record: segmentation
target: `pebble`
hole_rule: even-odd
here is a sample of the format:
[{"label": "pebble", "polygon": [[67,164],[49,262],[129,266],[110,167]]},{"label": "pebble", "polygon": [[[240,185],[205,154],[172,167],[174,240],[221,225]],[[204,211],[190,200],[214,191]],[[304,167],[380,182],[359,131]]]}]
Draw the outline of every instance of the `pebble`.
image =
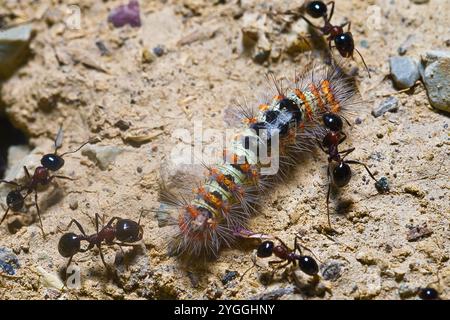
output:
[{"label": "pebble", "polygon": [[404,57],[396,56],[389,59],[391,74],[395,84],[398,89],[404,89],[412,87],[420,77],[418,65],[415,60],[409,57]]},{"label": "pebble", "polygon": [[2,270],[9,275],[15,275],[16,271],[16,269],[20,268],[18,257],[9,249],[3,247],[1,248],[0,249],[0,269]]},{"label": "pebble", "polygon": [[387,178],[385,177],[381,177],[375,184],[375,186],[376,190],[380,193],[385,193],[389,192],[390,188],[389,182]]},{"label": "pebble", "polygon": [[399,102],[397,98],[392,96],[381,102],[379,106],[375,107],[372,111],[372,115],[375,117],[379,117],[387,112],[394,112],[398,111],[398,104]]},{"label": "pebble", "polygon": [[437,109],[447,112],[450,112],[450,51],[428,51],[423,59],[422,57],[422,62],[421,75],[427,91],[429,100],[432,106]]},{"label": "pebble", "polygon": [[406,283],[401,283],[398,289],[399,296],[403,299],[411,297],[416,295],[418,290],[417,289],[416,287],[412,287]]},{"label": "pebble", "polygon": [[86,156],[91,160],[97,163],[101,170],[106,170],[110,164],[114,163],[114,162],[118,155],[124,151],[123,149],[115,146],[100,146],[88,144],[83,150],[82,154]]},{"label": "pebble", "polygon": [[398,49],[398,52],[401,56],[405,54],[413,45],[416,40],[416,35],[412,35],[414,34],[410,35],[407,38],[401,45]]},{"label": "pebble", "polygon": [[29,43],[32,38],[32,27],[30,23],[10,28],[0,31],[0,77],[6,78],[12,75],[17,68],[21,65],[26,57],[26,53],[28,50]]},{"label": "pebble", "polygon": [[165,54],[166,51],[164,46],[160,45],[157,46],[153,48],[153,53],[158,57],[160,57]]}]

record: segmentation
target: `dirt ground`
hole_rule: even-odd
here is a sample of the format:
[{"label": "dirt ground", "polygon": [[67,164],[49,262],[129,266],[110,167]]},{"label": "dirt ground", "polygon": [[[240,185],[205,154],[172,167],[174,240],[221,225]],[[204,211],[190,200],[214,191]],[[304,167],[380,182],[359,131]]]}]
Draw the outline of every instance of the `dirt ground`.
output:
[{"label": "dirt ground", "polygon": [[[64,127],[63,151],[73,149],[89,138],[97,137],[100,141],[81,152],[68,155],[61,173],[73,177],[75,181],[59,181],[39,194],[43,223],[48,236],[42,238],[32,200],[27,203],[26,214],[12,214],[0,228],[0,248],[7,248],[17,255],[20,265],[13,276],[1,274],[1,299],[246,299],[416,299],[417,288],[432,284],[446,300],[450,297],[450,229],[448,116],[431,108],[422,82],[409,92],[397,93],[389,77],[389,57],[398,55],[397,50],[411,34],[415,38],[405,54],[418,60],[429,49],[448,50],[450,3],[446,0],[432,0],[422,5],[409,0],[336,1],[335,22],[351,20],[355,42],[371,70],[372,78],[368,77],[359,59],[344,62],[359,70],[357,80],[363,102],[352,112],[346,145],[356,147],[353,158],[367,163],[376,174],[388,177],[392,193],[379,195],[364,169],[355,167],[352,182],[332,199],[332,221],[339,234],[330,237],[323,231],[326,223],[327,156],[317,151],[308,154],[286,183],[277,186],[262,200],[261,213],[251,221],[251,230],[278,236],[291,245],[297,232],[303,234],[303,242],[320,259],[322,278],[313,289],[308,276],[288,268],[278,271],[270,282],[264,268],[251,269],[241,281],[240,276],[252,265],[253,243],[244,242],[236,248],[222,250],[218,259],[207,263],[206,270],[184,267],[166,253],[167,228],[160,228],[152,210],[158,208],[158,186],[163,176],[172,181],[188,179],[183,171],[196,174],[200,170],[172,165],[170,155],[178,140],[172,132],[183,127],[192,133],[194,121],[201,120],[204,128],[227,129],[226,111],[238,99],[252,101],[256,88],[265,87],[265,74],[271,69],[278,76],[291,76],[311,60],[294,49],[298,33],[308,34],[303,20],[283,31],[281,13],[300,5],[303,1],[205,1],[197,0],[141,1],[142,28],[113,28],[107,21],[108,12],[122,1],[78,0],[81,11],[81,29],[73,30],[66,27],[64,6],[50,0],[24,4],[3,0],[1,7],[2,13],[13,13],[20,18],[34,18],[35,37],[31,43],[32,55],[26,64],[2,84],[0,105],[12,123],[29,137],[30,148],[14,153],[5,178],[22,179],[24,163],[32,170],[43,154],[52,151],[53,140],[61,123]],[[115,278],[108,277],[97,250],[75,256],[74,262],[81,270],[81,288],[61,290],[62,272],[67,261],[58,254],[57,245],[62,229],[75,217],[89,232],[94,232],[93,218],[95,213],[137,220],[143,207],[144,244],[138,250],[111,248],[106,249],[106,261],[118,271]],[[374,118],[370,112],[391,94],[399,99],[399,111]],[[256,30],[261,35],[256,49],[243,50],[243,30]],[[412,228],[424,225],[433,233],[410,242],[407,238]],[[6,210],[4,198],[9,189],[1,184],[2,207]],[[152,52],[155,46],[163,51],[159,57]],[[102,43],[107,52],[103,54],[96,43]]]}]

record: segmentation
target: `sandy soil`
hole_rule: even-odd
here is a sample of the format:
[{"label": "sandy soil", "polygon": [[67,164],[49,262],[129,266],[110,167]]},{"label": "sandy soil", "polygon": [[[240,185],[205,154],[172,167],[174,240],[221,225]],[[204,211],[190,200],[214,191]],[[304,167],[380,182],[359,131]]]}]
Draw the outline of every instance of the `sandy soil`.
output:
[{"label": "sandy soil", "polygon": [[[433,283],[443,298],[450,298],[449,167],[448,116],[431,109],[422,83],[410,92],[396,95],[400,102],[398,111],[374,119],[371,109],[396,92],[389,77],[388,60],[412,33],[416,37],[406,54],[417,59],[429,49],[447,49],[450,3],[445,0],[431,0],[428,4],[417,5],[408,0],[388,1],[338,1],[334,21],[351,20],[355,42],[373,73],[370,80],[360,63],[345,62],[359,69],[357,80],[364,102],[353,112],[347,145],[356,147],[353,158],[368,163],[372,170],[390,180],[392,193],[378,196],[366,172],[357,167],[350,185],[332,200],[334,227],[342,233],[331,238],[325,234],[326,156],[318,152],[307,155],[289,181],[278,186],[263,200],[260,214],[251,221],[252,230],[273,234],[292,244],[296,233],[302,232],[305,245],[312,249],[322,262],[322,273],[328,275],[313,289],[305,275],[288,269],[278,271],[271,282],[263,281],[269,273],[263,269],[251,270],[243,280],[238,279],[250,267],[254,245],[248,242],[237,248],[223,250],[219,258],[207,264],[206,270],[185,269],[172,257],[168,257],[164,246],[166,235],[151,211],[143,213],[144,244],[137,250],[126,249],[125,256],[116,248],[107,249],[106,260],[118,271],[115,279],[108,278],[97,251],[77,255],[74,261],[82,271],[82,288],[58,291],[61,274],[67,261],[58,254],[57,245],[62,229],[75,217],[90,232],[94,232],[93,217],[95,213],[138,220],[140,209],[158,209],[158,185],[163,175],[174,181],[188,179],[170,161],[170,152],[178,140],[172,136],[175,129],[185,128],[192,132],[194,120],[202,120],[205,128],[226,129],[225,112],[237,98],[252,101],[255,89],[265,85],[265,73],[272,69],[278,76],[291,76],[309,61],[304,54],[288,54],[298,33],[307,31],[303,21],[286,31],[281,31],[278,12],[285,11],[291,1],[270,1],[263,5],[258,1],[141,1],[143,27],[114,29],[106,22],[108,12],[121,1],[79,0],[82,16],[82,30],[70,30],[65,27],[61,4],[48,0],[32,5],[19,5],[15,2],[3,1],[2,10],[23,17],[42,18],[35,23],[36,36],[31,45],[33,55],[26,65],[2,85],[1,104],[12,123],[30,137],[30,155],[17,157],[8,172],[22,178],[21,164],[36,166],[42,154],[49,152],[59,125],[63,123],[65,136],[63,150],[72,149],[94,135],[102,140],[86,151],[67,156],[62,173],[74,177],[76,181],[60,181],[40,193],[43,223],[49,235],[43,240],[38,224],[30,219],[37,212],[30,201],[26,215],[11,215],[0,229],[0,246],[14,250],[21,264],[14,277],[0,276],[1,298],[6,299],[129,299],[133,298],[222,299],[257,298],[301,299],[310,298],[341,299],[390,299],[415,298],[416,289]],[[267,39],[258,45],[272,48],[269,58],[262,64],[253,61],[252,54],[242,50],[242,28],[251,26],[264,33]],[[117,156],[111,163],[99,164],[92,155],[96,146],[109,146]],[[425,224],[433,233],[416,241],[406,240],[410,227]],[[381,9],[375,28],[367,20],[377,7]],[[237,271],[238,277],[224,284],[221,279],[230,271]],[[151,54],[155,46],[163,46],[165,52],[160,58]],[[109,52],[103,56],[96,45],[100,40]],[[0,189],[3,200],[8,190],[2,185]]]}]

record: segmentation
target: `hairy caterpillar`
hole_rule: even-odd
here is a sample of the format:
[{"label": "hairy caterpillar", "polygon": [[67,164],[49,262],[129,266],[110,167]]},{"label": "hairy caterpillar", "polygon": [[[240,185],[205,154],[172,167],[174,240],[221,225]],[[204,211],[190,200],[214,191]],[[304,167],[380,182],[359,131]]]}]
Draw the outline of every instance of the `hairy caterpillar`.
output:
[{"label": "hairy caterpillar", "polygon": [[[321,124],[322,115],[326,113],[342,113],[351,106],[358,103],[357,92],[350,78],[346,77],[338,65],[312,68],[285,85],[281,80],[272,79],[275,86],[275,93],[263,98],[255,111],[240,107],[240,117],[246,126],[228,149],[223,150],[224,159],[223,163],[211,166],[206,166],[207,174],[200,186],[194,190],[189,197],[178,196],[164,187],[160,191],[160,202],[170,207],[167,213],[174,232],[169,241],[169,249],[172,254],[194,258],[201,256],[217,256],[221,247],[231,245],[239,235],[240,230],[245,230],[249,219],[258,209],[259,196],[272,185],[274,180],[284,178],[288,169],[295,165],[299,152],[310,150],[318,134],[323,131]],[[265,147],[272,160],[279,156],[279,167],[275,176],[266,175],[264,171],[269,164],[261,162],[260,154]],[[278,141],[278,153],[273,148],[273,141]]]}]

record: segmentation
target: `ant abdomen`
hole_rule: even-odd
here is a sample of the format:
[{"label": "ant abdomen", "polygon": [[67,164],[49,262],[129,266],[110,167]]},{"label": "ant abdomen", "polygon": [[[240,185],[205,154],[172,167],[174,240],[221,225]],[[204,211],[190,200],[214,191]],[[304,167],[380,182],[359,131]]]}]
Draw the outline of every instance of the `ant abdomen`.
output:
[{"label": "ant abdomen", "polygon": [[141,240],[143,235],[143,231],[141,225],[136,222],[132,220],[126,219],[122,219],[117,221],[116,226],[116,237],[119,241],[126,242],[135,242]]},{"label": "ant abdomen", "polygon": [[14,190],[16,191],[11,191],[7,194],[6,201],[7,205],[11,210],[15,211],[19,211],[24,205],[24,198],[20,192],[21,191]]},{"label": "ant abdomen", "polygon": [[65,163],[64,159],[62,157],[55,154],[46,154],[41,158],[41,162],[42,166],[53,172],[57,171],[63,167]]},{"label": "ant abdomen", "polygon": [[80,251],[81,240],[80,240],[79,236],[74,233],[65,233],[60,239],[58,245],[58,250],[61,256],[66,257],[64,258],[72,257],[72,256]]}]

